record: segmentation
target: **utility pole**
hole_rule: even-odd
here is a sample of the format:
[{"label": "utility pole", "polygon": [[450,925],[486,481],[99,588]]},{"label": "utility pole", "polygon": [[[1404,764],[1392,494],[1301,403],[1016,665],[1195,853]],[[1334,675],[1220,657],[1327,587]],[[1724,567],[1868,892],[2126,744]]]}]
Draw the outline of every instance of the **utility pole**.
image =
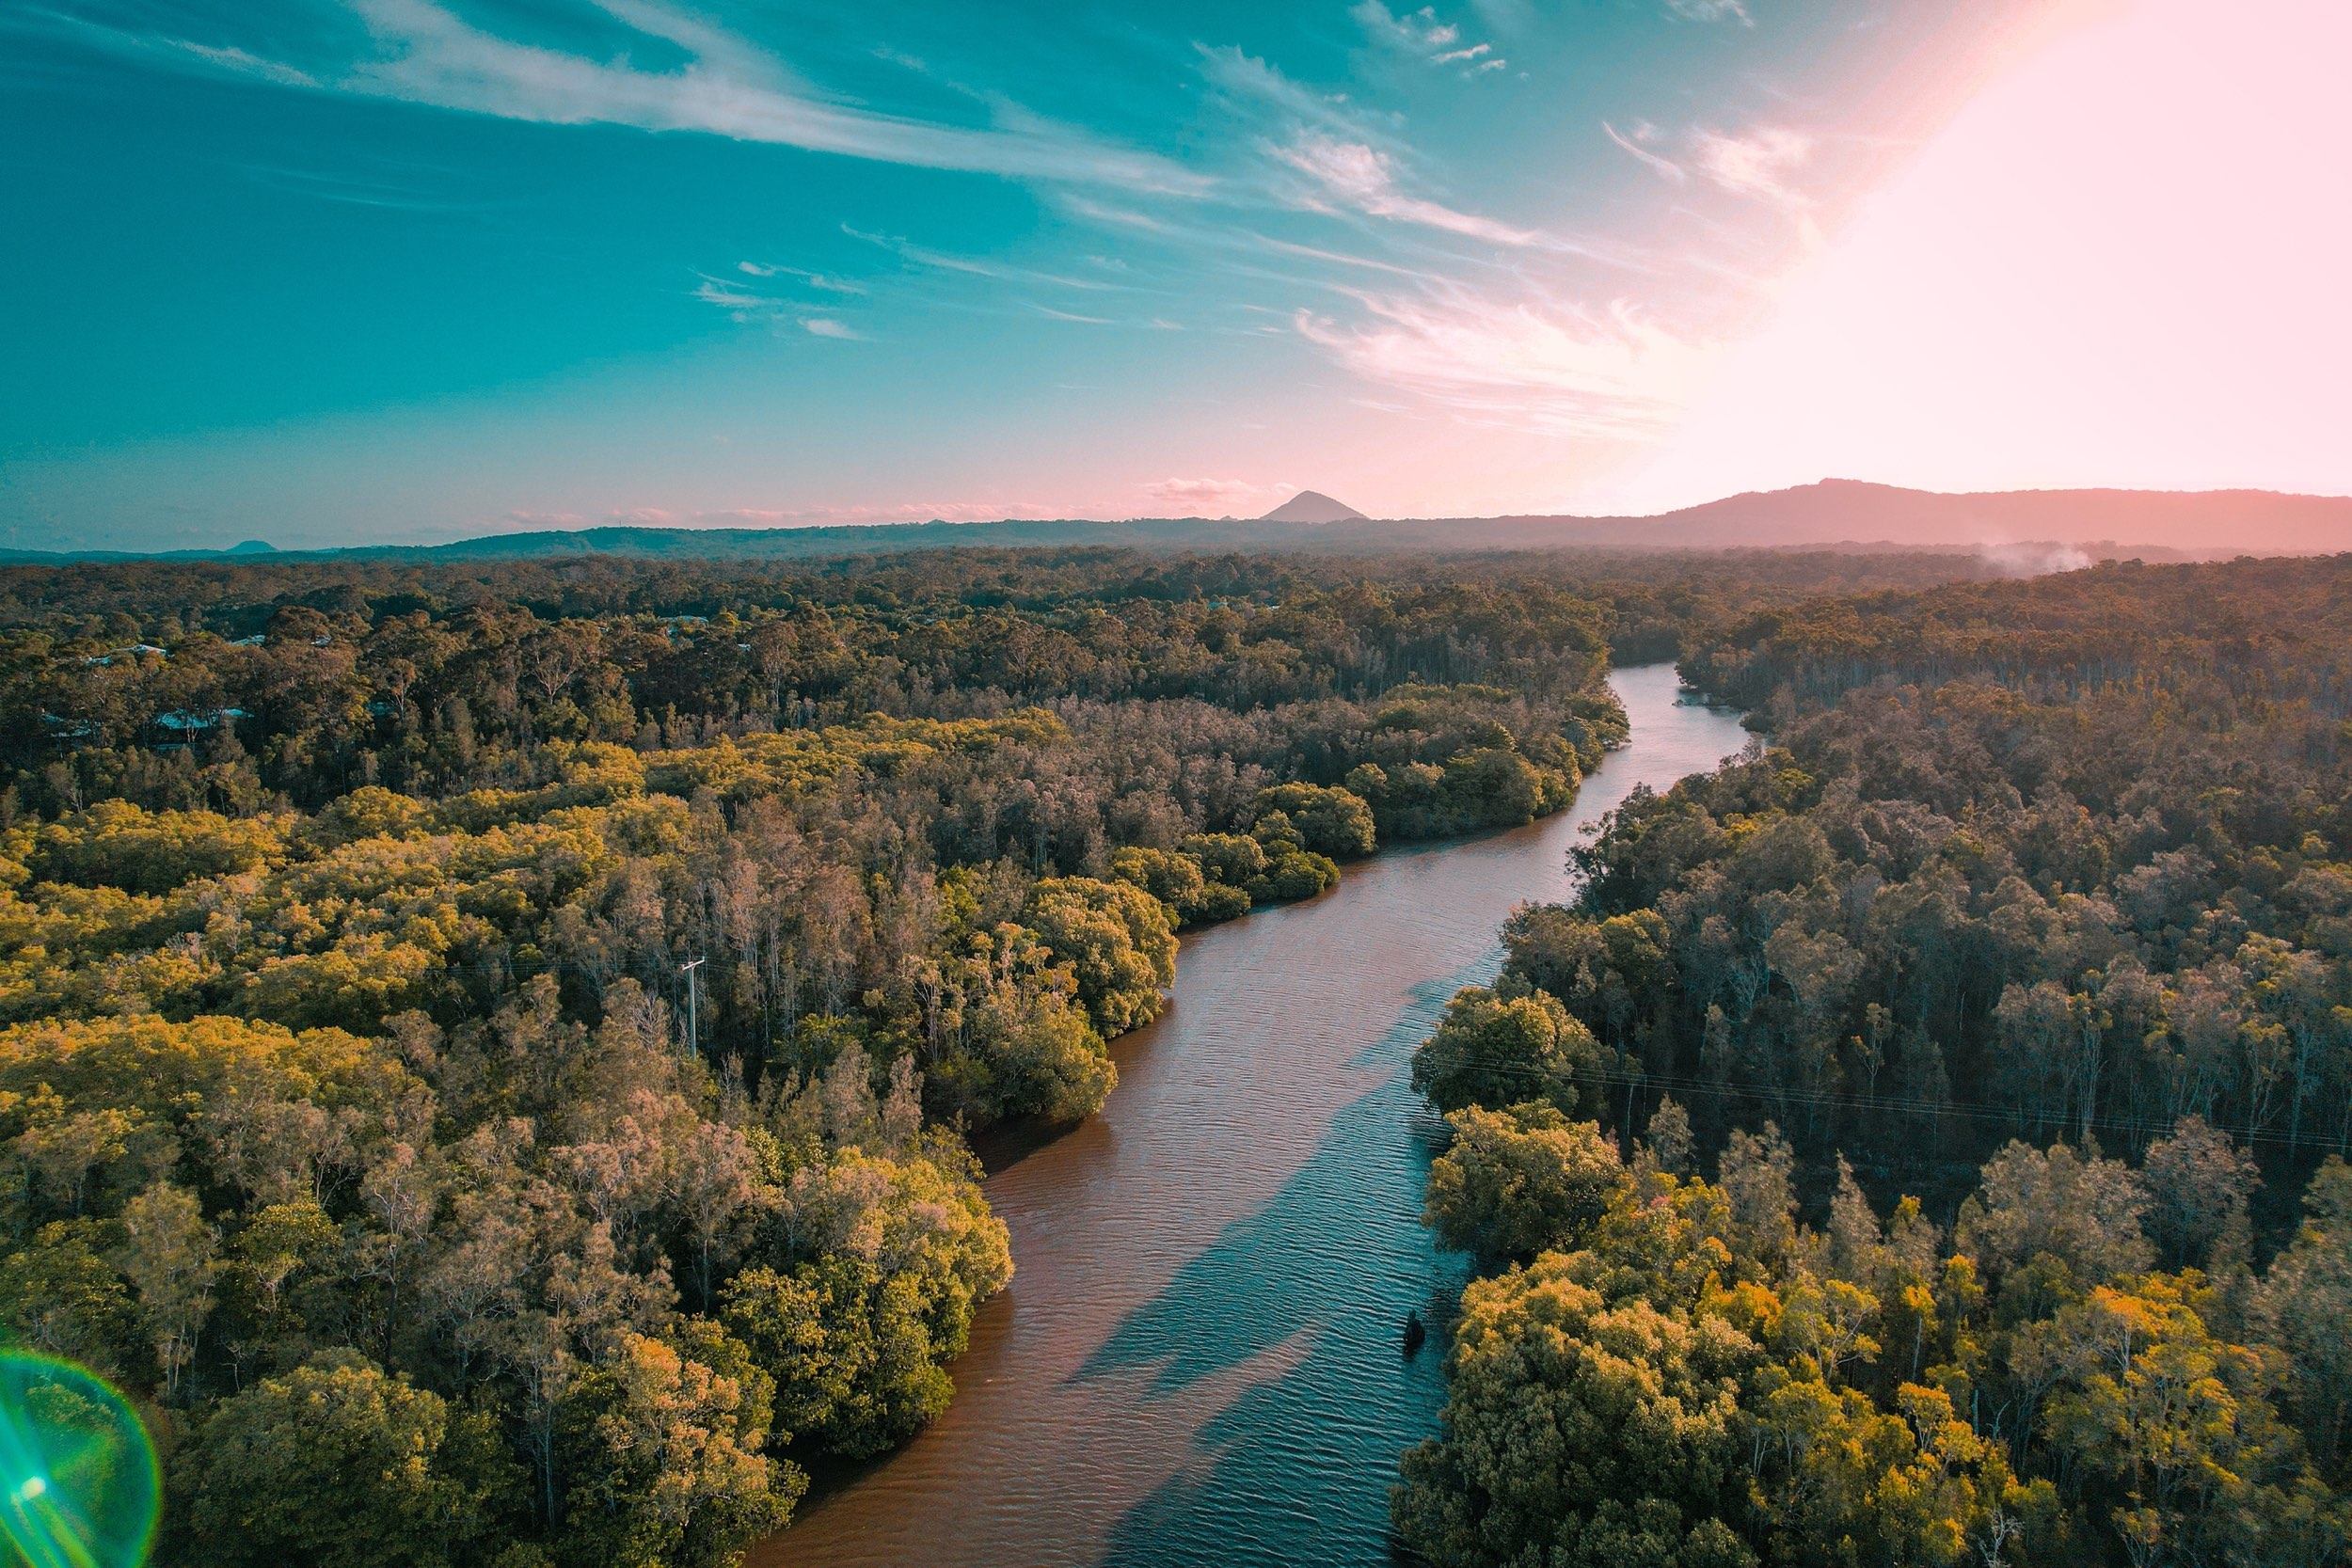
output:
[{"label": "utility pole", "polygon": [[706,960],[705,957],[698,957],[681,965],[681,970],[687,978],[689,990],[689,1015],[690,1053],[699,1055],[697,1002],[698,983],[695,972]]}]

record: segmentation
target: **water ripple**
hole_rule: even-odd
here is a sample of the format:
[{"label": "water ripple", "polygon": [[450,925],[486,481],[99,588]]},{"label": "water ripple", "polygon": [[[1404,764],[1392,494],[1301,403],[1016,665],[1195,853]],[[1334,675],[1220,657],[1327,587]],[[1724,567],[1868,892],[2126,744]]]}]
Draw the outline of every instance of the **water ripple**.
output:
[{"label": "water ripple", "polygon": [[1747,737],[1728,717],[1677,703],[1670,668],[1620,671],[1614,679],[1635,720],[1634,743],[1595,771],[1573,812],[1527,829],[1451,845],[1391,851],[1350,869],[1333,894],[1185,938],[1171,1007],[1160,1022],[1117,1043],[1122,1080],[1104,1114],[991,1178],[989,1197],[1009,1227],[1018,1272],[1012,1289],[980,1313],[947,1416],[891,1460],[807,1508],[793,1528],[755,1550],[753,1564],[1044,1565],[1369,1564],[1387,1556],[1387,1495],[1399,1452],[1433,1431],[1443,1395],[1437,1336],[1412,1359],[1400,1353],[1406,1311],[1441,1321],[1468,1272],[1462,1259],[1437,1252],[1418,1220],[1426,1169],[1443,1130],[1408,1091],[1406,1064],[1457,987],[1490,979],[1501,962],[1495,928],[1517,902],[1568,895],[1564,859],[1581,822],[1612,808],[1641,782],[1661,787],[1737,750]]}]

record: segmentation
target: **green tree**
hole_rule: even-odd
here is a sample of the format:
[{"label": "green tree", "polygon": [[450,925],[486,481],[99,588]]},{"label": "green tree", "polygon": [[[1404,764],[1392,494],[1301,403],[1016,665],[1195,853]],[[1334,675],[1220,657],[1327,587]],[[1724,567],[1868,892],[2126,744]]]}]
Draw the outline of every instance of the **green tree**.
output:
[{"label": "green tree", "polygon": [[2347,1443],[2352,1437],[2352,1335],[2344,1330],[2352,1320],[2352,1166],[2331,1156],[2314,1176],[2303,1197],[2304,1222],[2291,1244],[2272,1264],[2256,1297],[2256,1320],[2284,1359],[2286,1402],[2317,1461],[2333,1479],[2344,1480]]},{"label": "green tree", "polygon": [[1572,781],[1539,768],[1511,749],[1486,747],[1457,753],[1445,761],[1442,792],[1447,801],[1470,825],[1496,827],[1519,826],[1548,810],[1557,810],[1572,788]]},{"label": "green tree", "polygon": [[1687,1111],[1669,1095],[1662,1096],[1645,1131],[1645,1141],[1659,1168],[1671,1174],[1683,1175],[1692,1170],[1695,1139]]},{"label": "green tree", "polygon": [[1130,846],[1115,851],[1109,867],[1113,878],[1140,887],[1175,911],[1180,923],[1197,924],[1205,909],[1207,884],[1200,857],[1174,850]]},{"label": "green tree", "polygon": [[40,1228],[29,1245],[0,1258],[0,1318],[11,1341],[78,1362],[109,1378],[120,1376],[124,1366],[138,1356],[139,1317],[120,1276],[105,1260],[94,1238],[100,1227],[92,1222],[55,1222]]},{"label": "green tree", "polygon": [[1540,1250],[1578,1246],[1625,1177],[1615,1149],[1591,1122],[1572,1123],[1552,1104],[1535,1101],[1493,1112],[1472,1105],[1447,1115],[1455,1141],[1431,1168],[1424,1216],[1444,1246],[1474,1252],[1486,1263],[1529,1258]]},{"label": "green tree", "polygon": [[2166,1267],[2213,1267],[2217,1249],[2245,1263],[2250,1251],[2248,1203],[2260,1183],[2260,1170],[2250,1156],[2233,1147],[2230,1137],[2195,1116],[2184,1118],[2169,1136],[2149,1146],[2139,1175],[2148,1196],[2147,1229]]},{"label": "green tree", "polygon": [[1009,1281],[1011,1263],[1005,1227],[989,1212],[970,1165],[924,1156],[893,1163],[852,1152],[794,1174],[786,1203],[787,1257],[744,1270],[721,1291],[721,1319],[775,1383],[775,1421],[782,1431],[847,1456],[865,1457],[904,1440],[943,1411],[953,1388],[944,1366],[966,1347],[973,1310]]},{"label": "green tree", "polygon": [[1544,1254],[1532,1265],[1469,1287],[1450,1364],[1453,1378],[1438,1436],[1408,1453],[1392,1508],[1400,1532],[1412,1549],[1445,1568],[1544,1562],[1637,1561],[1683,1568],[1731,1568],[1756,1559],[1720,1521],[1731,1508],[1741,1449],[1737,1414],[1740,1374],[1758,1358],[1756,1347],[1718,1317],[1691,1321],[1638,1299],[1613,1306],[1579,1279],[1593,1268],[1589,1255]]},{"label": "green tree", "polygon": [[1367,801],[1347,789],[1293,783],[1260,790],[1253,806],[1259,816],[1281,812],[1299,833],[1305,848],[1340,860],[1372,854],[1376,843],[1374,815]]},{"label": "green tree", "polygon": [[1079,998],[1104,1036],[1115,1036],[1152,1021],[1163,1004],[1163,989],[1173,982],[1176,942],[1167,908],[1144,890],[1123,881],[1105,882],[1087,878],[1059,878],[1040,881],[1032,892],[1023,919],[1060,961],[1070,964],[1075,973]]},{"label": "green tree", "polygon": [[485,1560],[501,1524],[501,1506],[520,1481],[492,1423],[478,1415],[453,1414],[438,1396],[388,1374],[352,1352],[334,1352],[221,1401],[201,1422],[180,1478],[190,1559],[224,1568],[271,1568],[293,1562],[323,1568],[436,1568]]},{"label": "green tree", "polygon": [[1737,1250],[1753,1267],[1779,1266],[1789,1259],[1795,1247],[1798,1198],[1793,1179],[1794,1152],[1776,1125],[1767,1120],[1759,1135],[1736,1129],[1728,1137],[1718,1160],[1718,1184],[1726,1201]]},{"label": "green tree", "polygon": [[2041,1327],[2071,1375],[2045,1408],[2044,1427],[2058,1449],[2103,1476],[2122,1495],[2114,1522],[2127,1547],[2193,1560],[2255,1557],[2266,1523],[2284,1513],[2276,1482],[2294,1482],[2296,1467],[2291,1436],[2264,1396],[2261,1354],[2214,1336],[2186,1291],[2161,1275],[2130,1290],[2100,1287]]},{"label": "green tree", "polygon": [[883,1451],[921,1429],[944,1411],[954,1390],[929,1324],[919,1279],[852,1256],[829,1255],[786,1274],[765,1267],[745,1270],[723,1291],[723,1320],[775,1381],[778,1422],[784,1432],[847,1458],[865,1458]]},{"label": "green tree", "polygon": [[561,1528],[553,1543],[557,1562],[583,1568],[731,1568],[750,1543],[783,1527],[802,1483],[796,1472],[781,1471],[760,1451],[769,1435],[763,1399],[746,1389],[744,1377],[727,1375],[658,1339],[628,1333],[610,1360],[583,1375],[565,1396],[558,1429],[559,1471],[564,1488]]},{"label": "green tree", "polygon": [[137,1308],[152,1347],[167,1396],[176,1397],[182,1390],[196,1352],[199,1338],[213,1310],[218,1271],[216,1232],[204,1219],[197,1196],[183,1188],[160,1182],[125,1205],[116,1262],[135,1291]]},{"label": "green tree", "polygon": [[1556,998],[1542,992],[1505,997],[1485,988],[1468,988],[1454,995],[1436,1033],[1415,1052],[1411,1085],[1441,1110],[1454,1111],[1471,1104],[1500,1106],[1544,1099],[1569,1114],[1590,1114],[1600,1105],[1602,1050],[1585,1026],[1568,1014]]},{"label": "green tree", "polygon": [[998,1117],[1035,1115],[1052,1121],[1073,1121],[1098,1111],[1117,1083],[1118,1074],[1103,1040],[1085,1010],[1063,993],[1051,990],[994,995],[972,1009],[967,1019],[972,1037],[991,1074],[986,1097],[991,1110]]},{"label": "green tree", "polygon": [[[2076,1291],[2147,1269],[2154,1255],[2140,1227],[2148,1198],[2138,1178],[2123,1164],[2057,1145],[2045,1151],[2013,1141],[1983,1167],[1981,1193],[1963,1206],[1954,1239],[1996,1286],[2039,1291],[2053,1279],[2061,1292]],[[2039,1260],[2046,1266],[2040,1272],[2024,1267]]]},{"label": "green tree", "polygon": [[1266,871],[1267,857],[1264,847],[1255,839],[1247,835],[1224,833],[1199,833],[1187,835],[1178,842],[1181,852],[1198,859],[1211,884],[1241,889]]}]

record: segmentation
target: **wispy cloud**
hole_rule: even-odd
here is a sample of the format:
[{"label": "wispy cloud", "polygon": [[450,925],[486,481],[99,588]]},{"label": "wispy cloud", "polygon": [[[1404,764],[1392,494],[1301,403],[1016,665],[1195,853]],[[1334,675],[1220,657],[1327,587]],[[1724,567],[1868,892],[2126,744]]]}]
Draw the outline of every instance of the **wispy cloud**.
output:
[{"label": "wispy cloud", "polygon": [[1288,484],[1266,486],[1246,481],[1205,478],[1171,478],[1144,484],[1140,489],[1149,503],[1158,509],[1154,515],[1214,517],[1251,512],[1274,503],[1295,488]]},{"label": "wispy cloud", "polygon": [[1481,74],[1507,67],[1507,60],[1496,54],[1492,42],[1465,43],[1459,26],[1441,21],[1433,6],[1401,15],[1390,11],[1380,0],[1361,0],[1350,12],[1374,40],[1404,55],[1419,58],[1436,67],[1460,67],[1466,75]]},{"label": "wispy cloud", "polygon": [[1457,288],[1407,295],[1361,294],[1365,319],[1353,326],[1306,310],[1293,324],[1299,333],[1359,376],[1423,398],[1482,421],[1596,439],[1627,439],[1656,436],[1683,405],[1707,355],[1702,347],[1679,340],[1623,304],[1598,315],[1535,300],[1505,304]]},{"label": "wispy cloud", "polygon": [[1322,92],[1295,81],[1263,58],[1246,54],[1237,47],[1196,45],[1206,79],[1235,102],[1272,111],[1278,119],[1321,130],[1335,136],[1361,140],[1367,137],[1366,114],[1345,94]]},{"label": "wispy cloud", "polygon": [[1391,13],[1380,0],[1362,0],[1350,12],[1375,40],[1407,53],[1425,53],[1444,50],[1457,42],[1460,37],[1458,27],[1438,22],[1433,6],[1402,16]]},{"label": "wispy cloud", "polygon": [[1363,143],[1346,141],[1308,130],[1288,145],[1272,148],[1275,158],[1316,182],[1311,200],[1330,198],[1369,215],[1422,226],[1504,245],[1524,246],[1540,245],[1545,237],[1537,230],[1517,227],[1406,194],[1399,186],[1394,161],[1388,153]]},{"label": "wispy cloud", "polygon": [[1656,128],[1645,123],[1636,123],[1629,135],[1618,131],[1605,119],[1601,127],[1614,144],[1677,185],[1686,183],[1688,173],[1680,165],[1643,145],[1656,136]]},{"label": "wispy cloud", "polygon": [[785,265],[742,261],[738,263],[738,270],[747,276],[758,278],[788,277],[796,279],[809,287],[836,293],[864,294],[868,291],[862,284],[804,269]]},{"label": "wispy cloud", "polygon": [[458,198],[448,193],[452,182],[422,171],[412,173],[389,166],[380,174],[363,166],[359,170],[324,170],[275,165],[252,164],[241,166],[245,175],[267,188],[334,203],[401,212],[451,214],[485,211],[505,203],[498,200]]},{"label": "wispy cloud", "polygon": [[782,63],[718,29],[648,0],[604,0],[600,8],[633,30],[684,51],[689,62],[675,71],[640,71],[626,56],[594,58],[497,36],[430,0],[351,0],[376,50],[372,58],[316,69],[172,37],[70,21],[76,34],[123,51],[288,87],[383,98],[511,119],[554,124],[607,123],[664,132],[693,132],[901,165],[1183,196],[1203,195],[1211,182],[1170,159],[1124,147],[1005,104],[987,127],[943,124],[823,98],[796,82]]},{"label": "wispy cloud", "polygon": [[[1511,247],[1549,250],[1622,265],[1632,259],[1618,249],[1471,213],[1408,188],[1406,173],[1410,154],[1398,136],[1394,118],[1367,112],[1343,94],[1322,92],[1291,79],[1265,61],[1233,49],[1200,49],[1205,77],[1246,114],[1254,114],[1267,129],[1259,143],[1280,175],[1263,193],[1278,202],[1315,212],[1360,214]],[[1223,195],[1236,198],[1248,181],[1229,178]],[[1419,15],[1401,20],[1424,25]]]},{"label": "wispy cloud", "polygon": [[1536,24],[1536,14],[1532,0],[1471,0],[1472,8],[1496,31],[1515,37],[1528,31]]},{"label": "wispy cloud", "polygon": [[1678,138],[1687,149],[1686,161],[1678,161],[1657,149],[1665,138],[1656,126],[1639,120],[1626,133],[1604,119],[1603,131],[1616,146],[1677,186],[1687,183],[1693,171],[1717,187],[1735,196],[1762,201],[1797,216],[1809,213],[1815,205],[1812,196],[1793,182],[1792,175],[1810,160],[1816,146],[1813,136],[1791,128],[1769,125],[1736,134],[1694,126]]},{"label": "wispy cloud", "polygon": [[1702,130],[1695,135],[1693,159],[1700,171],[1724,190],[1763,200],[1796,213],[1812,207],[1811,198],[1789,182],[1788,176],[1808,159],[1815,146],[1810,136],[1791,129],[1766,126],[1737,135]]},{"label": "wispy cloud", "polygon": [[891,252],[919,267],[997,279],[1089,292],[1130,292],[1131,285],[1104,277],[1089,277],[991,261],[928,247],[898,236],[864,231],[845,224],[841,230],[850,237]]},{"label": "wispy cloud", "polygon": [[310,73],[292,66],[259,56],[241,48],[209,46],[186,40],[161,37],[152,41],[163,50],[178,52],[191,61],[218,70],[252,76],[285,87],[315,87],[321,85]]},{"label": "wispy cloud", "polygon": [[1367,269],[1428,281],[1436,276],[1422,269],[1404,266],[1383,261],[1281,240],[1263,235],[1250,235],[1254,243],[1278,253],[1354,268]]},{"label": "wispy cloud", "polygon": [[767,297],[715,279],[705,278],[693,293],[695,298],[723,309],[737,312],[739,319],[748,320],[753,312],[766,312],[778,302]]},{"label": "wispy cloud", "polygon": [[1731,20],[1752,27],[1753,20],[1744,0],[1664,0],[1666,9],[1673,14],[1689,20],[1710,23]]},{"label": "wispy cloud", "polygon": [[[864,335],[837,317],[811,309],[808,303],[762,293],[726,279],[704,277],[692,296],[725,312],[738,324],[765,324],[772,326],[796,325],[808,335],[837,341],[861,341]],[[772,269],[766,277],[793,269]]]},{"label": "wispy cloud", "polygon": [[1809,135],[1784,127],[1765,126],[1738,135],[1724,135],[1702,129],[1693,133],[1692,162],[1699,172],[1727,193],[1764,203],[1787,215],[1806,250],[1818,248],[1822,242],[1813,196],[1794,182],[1793,174],[1810,159],[1816,144]]},{"label": "wispy cloud", "polygon": [[1174,233],[1173,227],[1161,218],[1122,206],[1113,206],[1065,191],[1060,198],[1061,205],[1075,214],[1096,222],[1154,234]]}]

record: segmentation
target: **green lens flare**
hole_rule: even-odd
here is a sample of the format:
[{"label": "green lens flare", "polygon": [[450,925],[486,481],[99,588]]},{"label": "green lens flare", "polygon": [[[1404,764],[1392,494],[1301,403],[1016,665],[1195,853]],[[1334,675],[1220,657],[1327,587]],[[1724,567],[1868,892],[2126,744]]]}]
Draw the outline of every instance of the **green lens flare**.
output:
[{"label": "green lens flare", "polygon": [[148,1556],[157,1523],[160,1491],[156,1455],[138,1417],[118,1392],[92,1373],[63,1360],[13,1351],[0,1353],[0,1528],[13,1550],[12,1559],[29,1568],[136,1568]]}]

